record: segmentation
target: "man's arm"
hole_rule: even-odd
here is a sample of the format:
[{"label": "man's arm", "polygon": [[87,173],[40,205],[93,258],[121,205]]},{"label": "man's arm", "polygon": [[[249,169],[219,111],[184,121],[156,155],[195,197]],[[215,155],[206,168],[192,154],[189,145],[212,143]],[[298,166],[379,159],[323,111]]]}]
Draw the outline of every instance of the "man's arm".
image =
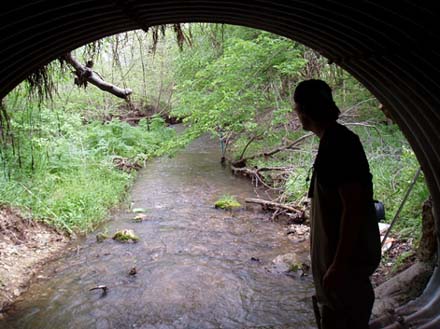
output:
[{"label": "man's arm", "polygon": [[340,286],[343,280],[344,272],[346,271],[349,260],[352,255],[358,237],[362,222],[365,220],[366,216],[365,202],[366,192],[364,188],[358,183],[343,184],[338,190],[342,201],[342,209],[343,207],[340,229],[340,235],[335,257],[331,265],[323,279],[323,284],[325,288],[332,288]]}]

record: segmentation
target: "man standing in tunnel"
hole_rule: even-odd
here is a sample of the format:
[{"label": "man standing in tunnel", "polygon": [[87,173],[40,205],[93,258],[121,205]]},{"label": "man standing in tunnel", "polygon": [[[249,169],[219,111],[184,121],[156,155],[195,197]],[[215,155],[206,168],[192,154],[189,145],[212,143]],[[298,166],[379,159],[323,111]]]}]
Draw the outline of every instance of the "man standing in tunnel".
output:
[{"label": "man standing in tunnel", "polygon": [[357,135],[337,122],[340,112],[333,99],[331,89],[325,81],[313,79],[299,82],[294,94],[295,108],[304,130],[310,131],[317,135],[320,140],[318,152],[313,167],[313,172],[308,195],[312,199],[311,216],[311,252],[312,270],[316,291],[317,308],[316,312],[319,329],[367,329],[374,301],[374,292],[369,278],[378,266],[381,255],[380,238],[373,200],[372,177],[364,150]]}]

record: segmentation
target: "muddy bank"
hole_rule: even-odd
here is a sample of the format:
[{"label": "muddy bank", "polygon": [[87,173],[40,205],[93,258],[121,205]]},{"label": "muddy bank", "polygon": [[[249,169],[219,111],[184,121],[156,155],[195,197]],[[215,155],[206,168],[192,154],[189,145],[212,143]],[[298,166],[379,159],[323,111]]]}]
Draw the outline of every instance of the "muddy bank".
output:
[{"label": "muddy bank", "polygon": [[45,264],[52,259],[60,256],[61,252],[69,242],[69,238],[52,228],[24,217],[15,209],[6,206],[0,205],[0,319],[2,315],[2,311],[6,310],[17,298],[21,294],[27,289],[31,279],[41,268]]}]

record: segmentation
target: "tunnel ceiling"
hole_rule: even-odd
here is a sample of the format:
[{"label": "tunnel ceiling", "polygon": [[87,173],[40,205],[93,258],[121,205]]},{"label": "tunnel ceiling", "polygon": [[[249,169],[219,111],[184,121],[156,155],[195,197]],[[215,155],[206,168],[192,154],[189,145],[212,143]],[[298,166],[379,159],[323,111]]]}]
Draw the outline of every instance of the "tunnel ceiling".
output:
[{"label": "tunnel ceiling", "polygon": [[[147,30],[149,26],[171,23],[192,22],[216,22],[242,25],[266,30],[291,38],[312,48],[345,69],[359,80],[387,107],[413,147],[421,164],[433,199],[435,212],[440,207],[440,53],[437,48],[439,44],[440,14],[435,3],[430,5],[427,1],[299,1],[295,0],[285,1],[192,0],[70,1],[20,0],[16,1],[2,1],[0,14],[1,18],[0,65],[0,98],[5,95],[37,68],[57,58],[65,52],[106,36],[135,29]],[[440,309],[439,274],[435,272],[429,285],[420,299],[400,311],[408,322],[417,323],[418,328],[440,328],[436,309]],[[439,216],[436,215],[436,223],[439,228]]]}]

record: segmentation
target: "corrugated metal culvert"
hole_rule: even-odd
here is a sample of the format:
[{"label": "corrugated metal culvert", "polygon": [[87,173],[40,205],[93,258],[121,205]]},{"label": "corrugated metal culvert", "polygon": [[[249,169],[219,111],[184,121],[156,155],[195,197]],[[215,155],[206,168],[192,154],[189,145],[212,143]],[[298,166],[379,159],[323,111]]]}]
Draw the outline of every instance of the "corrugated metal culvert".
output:
[{"label": "corrugated metal culvert", "polygon": [[[435,213],[440,205],[440,72],[440,54],[437,47],[440,43],[440,13],[434,4],[423,1],[334,1],[202,0],[127,0],[123,1],[95,0],[50,1],[42,0],[18,1],[2,1],[0,14],[1,18],[0,61],[0,98],[5,95],[37,68],[57,58],[64,53],[95,40],[114,34],[161,24],[184,22],[216,22],[242,25],[269,31],[291,38],[316,50],[345,69],[360,81],[387,107],[413,147],[420,162],[433,200]],[[387,328],[404,328],[396,319],[403,319],[407,326],[419,328],[440,328],[440,274],[437,267],[430,282],[421,297],[398,310]],[[439,216],[436,216],[437,227],[440,227]]]}]

